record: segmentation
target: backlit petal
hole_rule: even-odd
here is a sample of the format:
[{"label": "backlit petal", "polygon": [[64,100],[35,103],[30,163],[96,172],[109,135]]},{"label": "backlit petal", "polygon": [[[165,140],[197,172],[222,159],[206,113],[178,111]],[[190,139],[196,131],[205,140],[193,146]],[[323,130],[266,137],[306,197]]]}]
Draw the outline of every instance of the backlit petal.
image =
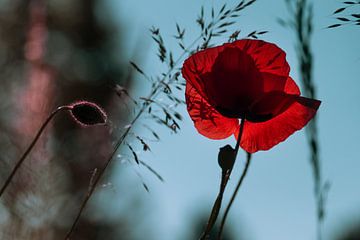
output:
[{"label": "backlit petal", "polygon": [[267,93],[273,91],[284,91],[286,84],[288,80],[288,76],[284,76],[268,73],[261,73],[261,74],[263,81],[263,92]]},{"label": "backlit petal", "polygon": [[210,48],[200,51],[192,55],[187,59],[185,61],[183,65],[182,71],[182,75],[186,81],[186,82],[191,84],[203,97],[207,98],[205,92],[206,79],[204,78],[206,74],[211,72],[214,63],[218,55],[224,48],[224,46],[217,46],[219,47]]},{"label": "backlit petal", "polygon": [[284,92],[288,94],[291,94],[300,95],[300,90],[296,83],[295,82],[291,77],[288,77],[286,83],[285,82]]},{"label": "backlit petal", "polygon": [[294,102],[298,100],[298,95],[289,94],[279,91],[272,91],[265,94],[255,102],[251,105],[248,115],[246,115],[246,119],[252,122],[262,122],[267,121],[277,116],[287,110]]},{"label": "backlit petal", "polygon": [[[282,113],[275,117],[267,121],[263,122],[255,123],[248,121],[245,122],[243,135],[240,146],[248,152],[253,153],[260,150],[267,150],[278,144],[286,139],[296,131],[301,129],[314,117],[321,102],[317,100],[302,97],[298,96],[295,102]],[[236,133],[236,139],[237,137],[237,131]]]},{"label": "backlit petal", "polygon": [[228,117],[241,118],[247,110],[250,104],[263,94],[263,79],[258,71],[252,58],[240,49],[232,47],[225,47],[225,49],[219,54],[214,63],[211,73],[207,74],[207,78],[205,90],[208,97],[208,102],[216,108],[219,112]]},{"label": "backlit petal", "polygon": [[274,44],[259,40],[246,39],[244,40],[239,40],[233,43],[233,44],[237,46],[251,56],[254,60],[260,72],[264,72],[282,76],[289,76],[290,68],[286,60],[286,53],[281,49]]},{"label": "backlit petal", "polygon": [[186,99],[187,109],[191,118],[193,121],[195,126],[199,133],[211,139],[223,139],[228,137],[232,135],[237,128],[239,124],[238,119],[224,117],[207,102],[190,83],[187,83],[186,88]]}]

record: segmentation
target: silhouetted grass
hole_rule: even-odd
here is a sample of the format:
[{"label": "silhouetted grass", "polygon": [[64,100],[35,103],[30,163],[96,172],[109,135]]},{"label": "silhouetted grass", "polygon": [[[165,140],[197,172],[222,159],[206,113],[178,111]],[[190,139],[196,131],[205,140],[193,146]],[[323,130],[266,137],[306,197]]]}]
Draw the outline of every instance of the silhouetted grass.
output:
[{"label": "silhouetted grass", "polygon": [[[313,5],[307,0],[299,0],[295,1],[285,0],[290,16],[293,16],[288,20],[278,19],[281,25],[290,27],[294,31],[296,38],[296,49],[298,58],[300,77],[302,84],[302,89],[305,96],[315,99],[317,98],[315,82],[313,78],[313,54],[311,46],[313,27]],[[317,122],[317,117],[315,116],[313,120],[309,122],[306,128],[306,132],[308,144],[310,151],[310,161],[312,168],[314,183],[314,191],[316,202],[317,213],[316,213],[318,225],[317,228],[318,240],[322,239],[322,230],[321,230],[325,215],[325,197],[328,190],[329,184],[323,182],[321,168],[321,163],[319,155],[319,146]]]},{"label": "silhouetted grass", "polygon": [[332,17],[337,21],[337,23],[327,26],[327,28],[335,28],[347,25],[353,25],[360,26],[360,1],[343,1],[341,7],[337,9],[332,13]]},{"label": "silhouetted grass", "polygon": [[[65,238],[69,240],[89,200],[93,194],[100,180],[112,161],[120,146],[126,143],[137,165],[142,162],[139,158],[133,146],[134,143],[129,138],[133,135],[142,146],[144,151],[149,150],[149,144],[144,141],[144,138],[133,132],[133,126],[137,124],[139,120],[146,117],[176,133],[180,128],[178,121],[182,121],[182,116],[174,110],[179,105],[184,104],[184,101],[176,96],[175,91],[184,91],[185,82],[179,78],[180,74],[180,64],[187,55],[202,49],[210,47],[214,38],[222,36],[229,31],[229,27],[235,24],[240,12],[253,4],[256,0],[242,0],[232,7],[228,7],[226,3],[216,12],[212,7],[208,19],[205,13],[205,7],[201,8],[199,16],[195,23],[200,27],[200,34],[185,48],[184,39],[186,35],[186,31],[177,23],[174,37],[182,51],[180,55],[175,58],[173,52],[167,48],[159,28],[153,27],[150,30],[152,39],[158,47],[158,51],[157,55],[161,63],[166,64],[168,70],[157,76],[150,76],[136,63],[130,60],[130,65],[152,85],[148,95],[135,100],[124,87],[115,84],[114,89],[119,96],[124,94],[133,100],[137,112],[124,131],[117,140],[113,150],[106,161],[103,167],[98,169],[94,177],[92,177],[92,182],[73,223]],[[246,36],[253,38],[266,33],[266,31],[255,31]],[[146,125],[146,127],[158,140],[159,137],[155,130]],[[169,104],[159,101],[160,96],[164,96],[169,102]],[[239,31],[238,29],[235,33],[231,34],[230,39],[237,38]],[[151,172],[159,178],[159,176],[147,166],[142,164]],[[147,185],[143,183],[144,188],[149,191]]]}]

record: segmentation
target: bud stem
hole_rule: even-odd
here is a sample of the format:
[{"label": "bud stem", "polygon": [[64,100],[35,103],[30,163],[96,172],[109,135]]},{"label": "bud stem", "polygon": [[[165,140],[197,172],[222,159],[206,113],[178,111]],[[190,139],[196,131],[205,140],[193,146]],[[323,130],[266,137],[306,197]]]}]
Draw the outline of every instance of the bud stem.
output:
[{"label": "bud stem", "polygon": [[47,125],[58,112],[65,110],[69,110],[72,109],[68,106],[60,106],[48,116],[44,123],[41,126],[31,143],[23,154],[18,161],[3,185],[0,191],[0,198],[12,180],[17,171],[20,167],[36,143],[39,138],[46,127]]}]

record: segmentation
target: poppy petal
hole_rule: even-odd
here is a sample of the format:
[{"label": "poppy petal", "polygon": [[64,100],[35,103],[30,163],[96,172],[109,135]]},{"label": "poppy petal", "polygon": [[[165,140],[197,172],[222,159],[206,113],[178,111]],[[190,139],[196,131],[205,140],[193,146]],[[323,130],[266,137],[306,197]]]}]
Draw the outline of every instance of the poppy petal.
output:
[{"label": "poppy petal", "polygon": [[200,94],[204,97],[206,97],[205,90],[206,79],[203,78],[206,74],[211,72],[214,63],[220,52],[224,49],[224,45],[221,46],[210,48],[200,51],[192,55],[187,59],[185,61],[183,65],[182,72],[184,79],[194,87],[198,92]]},{"label": "poppy petal", "polygon": [[238,118],[245,113],[249,105],[259,97],[260,97],[263,92],[263,79],[258,71],[252,58],[242,50],[234,47],[225,47],[225,49],[219,54],[214,63],[211,74],[208,74],[206,85],[206,92],[210,104],[217,108],[226,109],[229,114],[223,114],[228,117],[236,117]]},{"label": "poppy petal", "polygon": [[300,90],[296,83],[295,82],[291,77],[288,77],[286,83],[285,82],[284,92],[288,94],[291,94],[300,95]]},{"label": "poppy petal", "polygon": [[[282,113],[268,121],[256,123],[248,121],[245,122],[244,129],[240,146],[249,153],[253,153],[260,150],[268,150],[286,139],[295,132],[303,128],[315,115],[320,105],[320,101],[303,97],[297,96],[295,102]],[[289,85],[291,86],[292,82],[290,81]],[[236,139],[238,135],[236,131]]]},{"label": "poppy petal", "polygon": [[223,139],[228,137],[232,135],[235,131],[239,125],[239,120],[234,118],[228,118],[223,116],[206,101],[190,83],[186,83],[186,91],[185,95],[186,99],[187,109],[191,118],[193,121],[195,126],[199,133],[211,139]]},{"label": "poppy petal", "polygon": [[268,93],[268,92],[277,91],[284,91],[286,84],[288,80],[288,76],[282,76],[270,73],[261,73],[261,74],[263,81],[263,92]]},{"label": "poppy petal", "polygon": [[262,122],[267,121],[273,118],[287,110],[295,101],[298,101],[298,95],[289,94],[279,91],[272,91],[265,94],[250,106],[250,110],[248,115],[247,115],[246,119],[252,122]]},{"label": "poppy petal", "polygon": [[286,60],[286,53],[281,49],[274,44],[270,43],[261,40],[243,39],[245,40],[239,40],[232,43],[244,51],[251,56],[254,60],[259,71],[273,74],[283,76],[288,76],[290,71],[290,67]]}]

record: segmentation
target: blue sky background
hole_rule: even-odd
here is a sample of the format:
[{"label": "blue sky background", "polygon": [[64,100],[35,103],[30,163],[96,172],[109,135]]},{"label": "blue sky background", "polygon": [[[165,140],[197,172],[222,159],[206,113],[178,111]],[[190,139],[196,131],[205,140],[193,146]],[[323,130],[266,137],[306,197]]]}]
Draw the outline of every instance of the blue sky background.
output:
[{"label": "blue sky background", "polygon": [[[319,99],[323,101],[318,114],[320,138],[320,146],[323,176],[332,183],[326,206],[327,212],[324,228],[324,239],[334,239],[338,232],[353,223],[355,218],[360,220],[360,161],[359,157],[360,141],[360,110],[359,106],[360,92],[360,44],[360,27],[352,26],[329,30],[324,28],[336,22],[330,15],[333,11],[341,6],[341,1],[329,0],[317,0],[314,7],[314,23],[313,50],[315,59],[314,74]],[[175,135],[160,127],[156,127],[162,137],[161,142],[152,144],[152,152],[139,155],[143,160],[151,164],[165,179],[165,184],[161,183],[143,169],[139,169],[135,166],[126,167],[117,160],[115,168],[128,176],[113,179],[113,185],[117,191],[105,193],[112,198],[108,203],[118,207],[112,209],[112,214],[129,214],[122,202],[126,201],[126,189],[136,192],[147,205],[139,217],[147,224],[151,224],[149,235],[158,240],[187,239],[186,230],[191,228],[192,220],[196,215],[209,213],[218,190],[220,172],[217,162],[218,148],[228,143],[235,145],[235,138],[219,141],[209,140],[196,132],[184,106],[178,108],[185,118],[180,133]],[[245,236],[247,240],[263,240],[267,239],[288,240],[315,240],[316,232],[315,205],[313,193],[313,184],[305,130],[294,134],[286,141],[268,151],[255,154],[248,174],[230,213],[228,223],[238,234]],[[117,19],[125,41],[120,49],[126,49],[127,59],[121,59],[126,63],[133,58],[134,51],[140,50],[135,60],[150,76],[161,73],[161,67],[156,57],[156,46],[152,41],[148,29],[153,25],[160,28],[167,46],[178,55],[180,51],[172,37],[175,33],[175,22],[186,28],[185,40],[188,44],[198,35],[198,28],[194,23],[201,6],[220,8],[224,1],[160,0],[108,0],[103,3],[108,7],[108,12],[98,14],[106,18],[107,14],[111,14]],[[291,30],[282,28],[276,21],[277,17],[285,18],[289,17],[283,0],[259,0],[251,7],[244,11],[235,27],[240,28],[244,35],[254,30],[265,30],[269,31],[262,39],[275,43],[287,52],[287,59],[291,67],[291,76],[300,84],[296,54],[294,47],[294,35]],[[245,155],[242,151],[238,157],[224,202],[227,202],[245,163]],[[147,87],[139,75],[136,84],[134,96],[148,93]],[[150,195],[144,191],[135,172],[139,172],[151,190]],[[237,1],[225,1],[230,5],[234,5]],[[219,44],[228,39],[218,39]]]}]

